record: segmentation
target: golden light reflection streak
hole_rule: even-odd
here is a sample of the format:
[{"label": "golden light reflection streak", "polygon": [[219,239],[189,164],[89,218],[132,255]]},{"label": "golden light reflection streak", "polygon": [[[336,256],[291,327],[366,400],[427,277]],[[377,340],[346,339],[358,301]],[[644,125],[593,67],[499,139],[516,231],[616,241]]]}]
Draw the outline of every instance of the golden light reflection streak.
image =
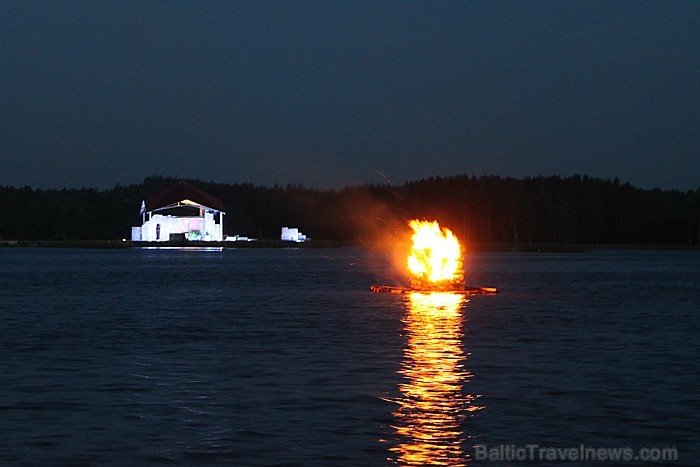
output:
[{"label": "golden light reflection streak", "polygon": [[405,380],[399,387],[402,397],[398,400],[399,405],[394,414],[394,428],[399,443],[391,448],[396,463],[400,465],[443,465],[452,466],[465,465],[469,460],[463,448],[468,436],[464,431],[464,420],[470,413],[483,409],[475,403],[476,396],[467,393],[463,388],[471,376],[464,366],[466,356],[462,347],[463,306],[467,299],[461,294],[412,292],[409,297],[409,307],[405,320],[405,327],[408,340],[400,372]]}]

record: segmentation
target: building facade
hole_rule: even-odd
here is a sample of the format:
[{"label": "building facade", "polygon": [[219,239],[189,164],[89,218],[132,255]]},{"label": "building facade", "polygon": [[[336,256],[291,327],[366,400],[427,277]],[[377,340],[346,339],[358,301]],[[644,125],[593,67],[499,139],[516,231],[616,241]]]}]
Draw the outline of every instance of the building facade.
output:
[{"label": "building facade", "polygon": [[141,204],[142,225],[132,227],[131,237],[132,241],[153,242],[182,241],[224,241],[223,224],[225,213],[223,203],[218,199],[185,182],[179,182],[154,195],[147,197]]}]

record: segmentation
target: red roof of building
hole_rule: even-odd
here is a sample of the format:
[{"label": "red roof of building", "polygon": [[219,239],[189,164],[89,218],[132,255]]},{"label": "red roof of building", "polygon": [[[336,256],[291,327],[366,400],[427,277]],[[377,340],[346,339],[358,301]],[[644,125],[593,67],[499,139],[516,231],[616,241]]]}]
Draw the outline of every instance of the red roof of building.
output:
[{"label": "red roof of building", "polygon": [[223,202],[217,198],[208,194],[186,182],[181,181],[155,194],[146,197],[145,202],[146,211],[151,211],[160,208],[175,204],[186,199],[218,211],[223,211],[224,207]]}]

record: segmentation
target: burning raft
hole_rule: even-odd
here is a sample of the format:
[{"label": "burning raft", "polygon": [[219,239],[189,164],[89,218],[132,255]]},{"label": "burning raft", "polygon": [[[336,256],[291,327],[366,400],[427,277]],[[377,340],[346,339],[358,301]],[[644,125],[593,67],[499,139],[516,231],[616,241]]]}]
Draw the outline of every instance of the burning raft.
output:
[{"label": "burning raft", "polygon": [[398,287],[374,285],[370,287],[371,292],[386,293],[431,292],[447,292],[467,294],[493,294],[498,293],[498,289],[491,287],[465,287],[462,251],[458,240],[449,229],[441,229],[438,223],[418,220],[413,220],[408,223],[414,232],[412,238],[413,242],[407,263],[408,268],[412,275],[409,287]]},{"label": "burning raft", "polygon": [[374,285],[370,286],[370,292],[381,293],[388,293],[399,294],[413,292],[449,292],[469,295],[486,294],[498,294],[498,289],[494,287],[467,287],[463,286],[459,287],[443,287],[439,285],[432,285],[429,287],[405,287],[395,286]]}]

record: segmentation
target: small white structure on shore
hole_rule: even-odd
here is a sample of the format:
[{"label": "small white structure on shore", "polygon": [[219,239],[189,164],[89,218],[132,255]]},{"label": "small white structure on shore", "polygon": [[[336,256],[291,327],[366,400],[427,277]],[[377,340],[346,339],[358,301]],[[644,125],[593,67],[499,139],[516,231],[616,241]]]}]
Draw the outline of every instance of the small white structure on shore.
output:
[{"label": "small white structure on shore", "polygon": [[248,237],[246,236],[235,235],[231,236],[226,236],[223,241],[230,242],[253,242],[257,240],[258,239]]},{"label": "small white structure on shore", "polygon": [[298,228],[282,227],[281,232],[281,241],[287,241],[300,243],[309,240],[306,235],[305,235],[298,230]]},{"label": "small white structure on shore", "polygon": [[180,182],[160,192],[145,199],[141,204],[142,225],[132,227],[131,237],[132,241],[153,242],[180,241],[223,241],[223,221],[225,213],[222,201],[185,182]]}]

